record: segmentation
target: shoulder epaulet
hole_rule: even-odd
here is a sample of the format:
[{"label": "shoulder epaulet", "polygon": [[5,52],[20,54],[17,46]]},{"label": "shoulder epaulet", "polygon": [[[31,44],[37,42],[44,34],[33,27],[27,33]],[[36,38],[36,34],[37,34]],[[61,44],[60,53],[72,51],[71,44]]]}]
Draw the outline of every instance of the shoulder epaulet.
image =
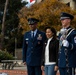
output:
[{"label": "shoulder epaulet", "polygon": [[71,33],[71,32],[75,30],[76,29],[71,29],[67,35],[66,37],[68,37]]}]

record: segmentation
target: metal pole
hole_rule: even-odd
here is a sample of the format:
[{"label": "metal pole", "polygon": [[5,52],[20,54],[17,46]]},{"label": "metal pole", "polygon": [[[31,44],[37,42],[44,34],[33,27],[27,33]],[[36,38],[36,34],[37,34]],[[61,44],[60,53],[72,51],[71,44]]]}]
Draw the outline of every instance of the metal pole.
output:
[{"label": "metal pole", "polygon": [[17,59],[16,51],[17,47],[17,38],[15,36],[15,59]]},{"label": "metal pole", "polygon": [[1,49],[3,49],[4,36],[5,27],[5,23],[6,13],[8,2],[8,0],[6,0],[5,4],[3,17],[2,22],[2,31],[1,36],[2,34],[1,41]]}]

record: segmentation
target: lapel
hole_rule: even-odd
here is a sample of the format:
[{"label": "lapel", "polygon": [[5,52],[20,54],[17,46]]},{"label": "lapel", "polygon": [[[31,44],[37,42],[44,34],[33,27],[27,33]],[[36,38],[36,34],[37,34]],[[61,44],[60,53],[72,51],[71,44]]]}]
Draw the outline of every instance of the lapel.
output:
[{"label": "lapel", "polygon": [[56,39],[52,38],[53,39],[49,42],[51,43]]},{"label": "lapel", "polygon": [[46,47],[48,39],[46,39],[44,43],[44,47]]},{"label": "lapel", "polygon": [[[50,46],[54,40],[54,38],[52,38],[52,39],[49,43]],[[45,42],[45,47],[46,47],[48,40],[48,38]]]},{"label": "lapel", "polygon": [[29,35],[28,36],[30,41],[33,42],[33,39],[31,35],[31,31],[29,31]]}]

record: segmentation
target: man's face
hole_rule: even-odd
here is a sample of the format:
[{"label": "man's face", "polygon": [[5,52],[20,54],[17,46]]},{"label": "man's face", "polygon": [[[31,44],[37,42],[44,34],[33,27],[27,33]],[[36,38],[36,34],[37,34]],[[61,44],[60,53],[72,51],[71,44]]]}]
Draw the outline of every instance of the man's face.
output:
[{"label": "man's face", "polygon": [[66,19],[61,20],[62,26],[63,27],[65,28],[69,26],[70,24],[71,19],[68,18]]},{"label": "man's face", "polygon": [[30,29],[33,31],[37,28],[37,24],[33,24],[35,25],[29,25]]}]

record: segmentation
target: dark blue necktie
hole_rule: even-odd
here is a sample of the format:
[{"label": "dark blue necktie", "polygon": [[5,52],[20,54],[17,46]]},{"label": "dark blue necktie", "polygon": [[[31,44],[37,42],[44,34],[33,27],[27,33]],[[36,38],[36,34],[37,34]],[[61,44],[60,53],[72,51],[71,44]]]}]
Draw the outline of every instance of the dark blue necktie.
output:
[{"label": "dark blue necktie", "polygon": [[34,31],[33,33],[33,39],[34,37]]},{"label": "dark blue necktie", "polygon": [[33,30],[31,34],[32,38],[34,38],[34,32]]}]

